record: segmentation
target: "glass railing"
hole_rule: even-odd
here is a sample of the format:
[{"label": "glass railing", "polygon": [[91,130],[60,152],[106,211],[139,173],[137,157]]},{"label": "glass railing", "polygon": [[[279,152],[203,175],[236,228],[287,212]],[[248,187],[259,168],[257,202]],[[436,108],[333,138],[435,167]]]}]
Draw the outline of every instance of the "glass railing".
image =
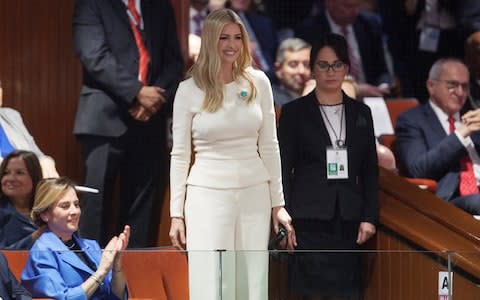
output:
[{"label": "glass railing", "polygon": [[[421,300],[425,299],[458,300],[480,299],[480,267],[476,262],[480,261],[480,252],[446,251],[440,252],[418,251],[297,251],[290,253],[283,251],[192,251],[188,253],[170,248],[153,248],[138,250],[129,250],[124,252],[122,270],[127,282],[130,299],[165,299],[180,300],[184,299],[241,300],[255,299],[288,300],[321,299],[319,295],[333,295],[338,293],[346,299],[383,300],[396,299]],[[54,254],[36,255],[40,259],[47,259],[41,263],[43,267],[52,268],[61,264],[72,268],[71,272],[78,272],[80,277],[88,278],[87,273],[76,265],[78,256],[58,252]],[[18,279],[28,258],[27,251],[2,251],[6,256],[13,272]],[[101,253],[90,253],[88,257],[95,259],[101,257]]]}]

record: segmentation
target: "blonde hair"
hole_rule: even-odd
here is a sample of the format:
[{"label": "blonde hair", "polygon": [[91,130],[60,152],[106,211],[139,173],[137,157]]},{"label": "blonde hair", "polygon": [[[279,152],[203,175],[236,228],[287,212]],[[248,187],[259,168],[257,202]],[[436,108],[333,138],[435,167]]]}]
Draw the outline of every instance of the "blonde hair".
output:
[{"label": "blonde hair", "polygon": [[251,79],[246,72],[246,68],[250,67],[252,59],[249,50],[249,39],[248,34],[239,16],[232,9],[220,9],[212,12],[206,17],[202,31],[202,40],[199,54],[196,63],[192,66],[188,72],[188,76],[192,77],[195,83],[205,94],[203,109],[208,112],[214,112],[221,108],[223,100],[223,89],[225,83],[219,80],[221,65],[221,61],[217,46],[222,32],[225,25],[233,23],[238,25],[240,29],[242,37],[242,48],[239,56],[233,65],[233,75],[234,81],[242,77],[249,82],[250,91],[247,103],[251,103],[256,96],[257,91]]},{"label": "blonde hair", "polygon": [[55,205],[60,199],[64,194],[68,188],[73,188],[75,191],[75,184],[69,179],[65,177],[61,177],[59,178],[49,178],[41,180],[38,184],[36,188],[34,203],[31,213],[31,217],[34,223],[39,226],[46,224],[41,218],[41,214],[47,211]]}]

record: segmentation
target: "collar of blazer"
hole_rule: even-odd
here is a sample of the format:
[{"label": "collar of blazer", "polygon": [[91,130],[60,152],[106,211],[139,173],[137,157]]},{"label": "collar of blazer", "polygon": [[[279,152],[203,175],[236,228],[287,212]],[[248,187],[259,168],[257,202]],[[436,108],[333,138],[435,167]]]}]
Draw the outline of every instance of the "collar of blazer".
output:
[{"label": "collar of blazer", "polygon": [[[349,97],[343,92],[343,101],[345,108],[346,135],[345,144],[348,148],[349,141],[356,136],[351,133],[356,131],[356,127],[362,127],[366,126],[366,120],[362,115],[362,119],[365,125],[360,124],[356,124],[362,121],[357,117],[358,113],[358,108],[355,100]],[[322,135],[326,142],[326,144],[331,146],[330,138],[326,127],[323,121],[321,113],[319,109],[319,102],[318,102],[314,91],[306,96],[307,107],[306,112],[314,122],[319,129]]]},{"label": "collar of blazer", "polygon": [[[85,263],[81,260],[75,252],[68,249],[68,248],[54,233],[48,230],[42,234],[42,238],[45,244],[49,245],[49,248],[56,252],[60,256],[61,260],[70,265],[76,269],[79,269],[90,274],[94,271],[87,267]],[[81,249],[85,251],[86,255],[90,258],[92,262],[98,263],[94,258],[89,251],[90,247],[86,244],[74,234],[73,237]]]}]

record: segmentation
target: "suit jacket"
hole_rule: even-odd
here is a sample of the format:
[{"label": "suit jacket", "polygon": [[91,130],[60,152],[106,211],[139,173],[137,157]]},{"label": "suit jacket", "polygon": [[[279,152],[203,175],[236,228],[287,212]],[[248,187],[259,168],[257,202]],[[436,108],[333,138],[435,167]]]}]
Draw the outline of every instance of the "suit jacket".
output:
[{"label": "suit jacket", "polygon": [[276,106],[281,107],[287,103],[295,99],[287,92],[287,90],[280,85],[276,84],[274,84],[273,86],[272,84],[272,89],[274,101]]},{"label": "suit jacket", "polygon": [[[142,85],[138,78],[138,68],[139,54],[124,3],[120,0],[76,0],[73,18],[73,33],[74,45],[83,67],[83,84],[77,110],[74,127],[74,134],[84,134],[117,137],[123,134],[131,126],[143,126],[158,134],[158,123],[160,118],[158,113],[145,124],[134,120],[127,111],[135,102],[135,98]],[[174,13],[168,0],[142,0],[142,15],[144,23],[144,29],[143,34],[145,43],[150,55],[150,61],[148,77],[148,85],[158,86],[166,89],[166,97],[171,101],[182,72],[182,62],[176,32]]]},{"label": "suit jacket", "polygon": [[36,144],[34,139],[28,131],[19,112],[11,108],[0,107],[0,124],[4,130],[7,137],[10,143],[15,149],[32,151],[39,157],[45,156]]},{"label": "suit jacket", "polygon": [[18,281],[15,277],[10,270],[8,266],[8,262],[4,255],[0,251],[0,299],[7,300],[15,299],[18,300],[31,300],[32,298],[30,294],[20,285]]},{"label": "suit jacket", "polygon": [[[459,181],[460,159],[469,153],[455,134],[451,134],[447,135],[435,113],[428,102],[420,106],[414,108],[401,114],[397,120],[395,152],[402,165],[406,168],[407,176],[416,177],[430,178],[438,181],[436,194],[441,198],[446,200],[450,200],[455,197],[458,189]],[[480,135],[478,133],[470,135],[478,153],[480,142]]]},{"label": "suit jacket", "polygon": [[[378,85],[382,83],[391,83],[391,77],[388,72],[384,54],[381,27],[378,20],[378,16],[369,12],[361,12],[353,24],[353,28],[358,45],[363,68],[367,83],[374,85]],[[324,11],[317,15],[307,18],[296,30],[296,36],[301,38],[314,45],[320,36],[331,32],[330,25]]]},{"label": "suit jacket", "polygon": [[[68,249],[60,239],[52,232],[48,230],[37,239],[29,253],[29,258],[21,276],[22,282],[26,289],[30,291],[34,297],[44,297],[56,299],[79,299],[86,300],[87,298],[81,286],[94,272],[72,251]],[[98,266],[100,263],[102,252],[97,242],[92,240],[82,239],[74,235],[76,242],[89,259]],[[112,275],[110,271],[101,285],[90,299],[118,299],[113,293],[111,286]],[[126,292],[125,300],[128,296]]]},{"label": "suit jacket", "polygon": [[326,147],[331,146],[330,138],[319,109],[317,100],[314,92],[283,106],[279,124],[279,137],[285,198],[287,207],[293,218],[329,220],[335,216],[337,201],[341,218],[345,220],[364,221],[375,224],[378,219],[378,205],[377,201],[378,181],[378,172],[373,123],[370,110],[365,104],[355,101],[344,94],[343,99],[345,107],[346,133],[346,143],[348,155],[348,179],[340,179],[328,180],[326,173]]},{"label": "suit jacket", "polygon": [[272,21],[269,17],[263,16],[255,13],[245,12],[244,14],[253,30],[257,39],[258,43],[261,47],[262,53],[269,67],[269,70],[265,72],[271,81],[275,81],[276,79],[274,64],[278,43],[276,32],[275,28]]},{"label": "suit jacket", "polygon": [[3,199],[0,203],[0,248],[6,249],[27,250],[33,245],[32,234],[38,227],[29,219],[19,213],[7,199]]}]

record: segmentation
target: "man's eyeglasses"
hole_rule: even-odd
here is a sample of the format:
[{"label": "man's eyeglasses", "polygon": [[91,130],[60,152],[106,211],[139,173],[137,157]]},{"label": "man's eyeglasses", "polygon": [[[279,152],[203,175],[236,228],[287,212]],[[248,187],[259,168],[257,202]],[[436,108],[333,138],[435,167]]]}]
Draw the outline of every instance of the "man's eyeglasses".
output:
[{"label": "man's eyeglasses", "polygon": [[459,87],[462,87],[463,91],[469,91],[469,83],[460,83],[459,81],[453,80],[441,80],[437,79],[434,81],[445,83],[446,86],[449,91],[458,90]]},{"label": "man's eyeglasses", "polygon": [[346,64],[341,61],[336,61],[331,64],[325,61],[320,61],[315,63],[318,69],[323,72],[327,72],[331,69],[336,72],[339,71],[343,70],[345,68]]}]

